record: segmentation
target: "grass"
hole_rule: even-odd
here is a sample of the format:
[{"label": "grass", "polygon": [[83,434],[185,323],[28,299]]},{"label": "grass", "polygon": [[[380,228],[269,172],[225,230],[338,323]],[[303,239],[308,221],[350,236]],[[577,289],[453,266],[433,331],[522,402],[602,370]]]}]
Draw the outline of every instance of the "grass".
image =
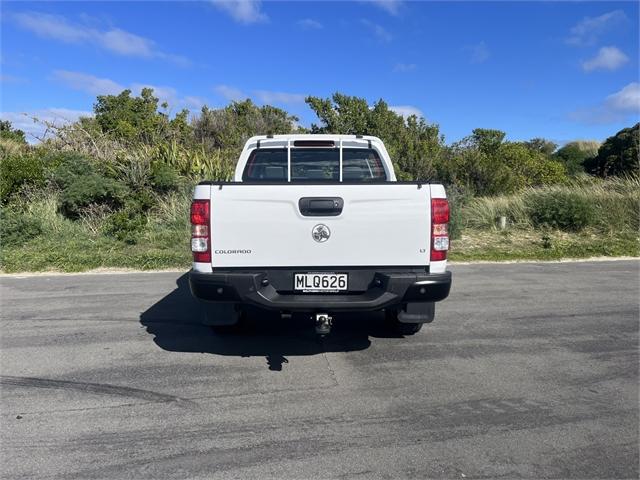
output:
[{"label": "grass", "polygon": [[463,208],[461,222],[463,228],[496,230],[496,218],[505,216],[511,228],[526,229],[533,228],[531,211],[539,199],[559,193],[585,200],[593,207],[591,226],[605,232],[613,233],[626,230],[637,231],[640,227],[640,177],[602,179],[586,176],[577,177],[564,184],[533,188],[529,188],[517,194],[504,196],[474,198]]},{"label": "grass", "polygon": [[[527,189],[515,195],[473,198],[462,208],[458,222],[461,226],[462,236],[453,240],[450,259],[463,261],[484,260],[555,260],[565,258],[584,258],[600,256],[640,256],[640,239],[638,233],[640,226],[640,181],[637,177],[601,179],[585,176],[579,176],[564,184]],[[572,221],[580,222],[572,233],[535,224],[535,218],[540,215],[541,205],[550,210],[555,208],[557,213],[564,216],[570,227]],[[569,202],[588,206],[588,215],[577,215],[576,210],[569,209],[561,202]],[[501,215],[507,218],[508,228],[504,230],[497,229],[497,220]]]},{"label": "grass", "polygon": [[[176,239],[176,233],[146,234],[143,240],[136,245],[129,245],[103,237],[94,237],[85,233],[71,235],[68,230],[59,234],[37,238],[19,247],[6,247],[0,253],[0,263],[5,273],[36,271],[78,272],[101,268],[129,268],[139,270],[165,269],[169,268],[188,269],[191,263],[187,231],[182,238]],[[609,256],[640,256],[640,238],[629,232],[617,235],[603,235],[596,232],[568,233],[557,231],[542,232],[526,230],[500,232],[494,231],[469,230],[464,232],[461,238],[453,241],[449,259],[456,261],[552,260]],[[156,239],[158,243],[147,243],[152,239]]]},{"label": "grass", "polygon": [[[157,231],[145,234],[141,242],[135,245],[129,245],[101,236],[93,236],[85,231],[74,231],[64,228],[58,233],[37,238],[19,247],[4,247],[0,254],[0,263],[4,272],[50,271],[77,272],[101,268],[128,268],[140,270],[148,270],[172,268],[189,269],[191,262],[188,238],[188,230],[159,228],[156,224]],[[455,261],[557,260],[567,258],[584,258],[604,256],[640,256],[640,240],[637,234],[629,232],[616,235],[603,235],[597,232],[568,233],[557,231],[542,232],[529,230],[499,231],[466,230],[460,239],[453,241],[449,259]]]},{"label": "grass", "polygon": [[528,230],[485,231],[481,230],[466,230],[459,239],[453,240],[449,259],[453,261],[500,261],[523,260],[553,260],[601,257],[640,256],[640,238],[636,232],[621,232],[617,234],[603,234],[594,230],[575,233],[570,233],[553,230],[544,231]]},{"label": "grass", "polygon": [[101,268],[127,268],[143,270],[171,268],[187,268],[191,265],[189,217],[190,195],[175,193],[160,199],[149,216],[147,225],[134,246],[117,240],[102,233],[99,219],[91,218],[74,221],[65,218],[57,212],[57,201],[53,193],[27,202],[24,215],[40,219],[45,229],[41,235],[21,245],[4,245],[0,251],[0,267],[4,272],[49,271],[77,272]]},{"label": "grass", "polygon": [[[638,233],[640,190],[640,182],[636,179],[616,179],[604,181],[576,179],[571,184],[527,190],[518,195],[473,199],[462,208],[459,221],[462,226],[460,238],[454,239],[449,258],[454,261],[548,260],[607,256],[640,256],[640,239]],[[187,269],[191,262],[189,247],[189,214],[190,194],[187,190],[158,197],[136,244],[131,245],[104,234],[104,217],[99,211],[75,221],[63,217],[58,211],[59,201],[55,192],[27,195],[23,198],[21,216],[39,220],[42,226],[42,233],[20,245],[2,245],[0,252],[0,267],[4,272],[49,271],[77,272],[101,268],[127,268],[143,270],[172,268]],[[590,219],[591,225],[576,232],[569,232],[533,226],[530,214],[530,201],[547,193],[551,195],[559,191],[588,198],[593,205],[595,213]],[[496,229],[496,218],[501,215],[507,216],[510,224],[506,230]]]},{"label": "grass", "polygon": [[3,267],[3,271],[7,273],[18,272],[41,271],[78,272],[101,268],[127,268],[139,270],[148,270],[172,268],[181,268],[188,269],[191,264],[191,255],[186,244],[183,248],[144,248],[138,245],[131,246],[102,241],[91,241],[85,238],[81,238],[61,243],[60,239],[48,239],[44,241],[30,242],[22,247],[3,249],[0,259]]}]

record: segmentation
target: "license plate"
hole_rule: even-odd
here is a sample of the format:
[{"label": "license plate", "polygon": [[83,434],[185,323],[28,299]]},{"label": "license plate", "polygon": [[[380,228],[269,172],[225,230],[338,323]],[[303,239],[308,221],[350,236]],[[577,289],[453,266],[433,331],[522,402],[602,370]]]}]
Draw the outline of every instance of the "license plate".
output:
[{"label": "license plate", "polygon": [[326,293],[344,291],[348,289],[348,274],[344,273],[296,273],[294,276],[294,290],[303,292],[304,293],[314,293],[321,292]]}]

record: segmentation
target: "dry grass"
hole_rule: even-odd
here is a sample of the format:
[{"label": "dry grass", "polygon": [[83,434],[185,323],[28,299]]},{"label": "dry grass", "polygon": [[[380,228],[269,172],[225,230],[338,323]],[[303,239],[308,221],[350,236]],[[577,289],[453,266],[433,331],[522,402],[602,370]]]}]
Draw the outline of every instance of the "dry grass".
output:
[{"label": "dry grass", "polygon": [[621,232],[617,234],[605,234],[593,229],[579,233],[571,233],[554,230],[507,230],[503,231],[491,230],[476,230],[470,229],[463,232],[461,238],[452,241],[450,257],[453,260],[494,260],[541,259],[585,258],[600,256],[629,256],[636,257],[640,256],[640,237],[637,232]]},{"label": "dry grass", "polygon": [[613,232],[623,230],[637,231],[640,226],[640,178],[635,177],[612,178],[604,180],[586,176],[577,177],[564,184],[529,188],[515,195],[475,198],[464,207],[462,213],[462,228],[496,230],[496,221],[498,217],[505,216],[510,226],[517,229],[527,229],[532,227],[528,206],[535,195],[551,194],[555,192],[565,192],[585,199],[594,205],[595,213],[593,227],[603,231]]}]

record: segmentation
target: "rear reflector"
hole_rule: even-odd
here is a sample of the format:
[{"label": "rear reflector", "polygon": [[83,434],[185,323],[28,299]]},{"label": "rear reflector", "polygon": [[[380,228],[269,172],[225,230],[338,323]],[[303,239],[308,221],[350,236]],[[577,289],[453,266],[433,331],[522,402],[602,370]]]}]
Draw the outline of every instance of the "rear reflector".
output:
[{"label": "rear reflector", "polygon": [[210,216],[210,204],[209,200],[193,200],[191,206],[191,218],[192,228],[191,249],[193,253],[193,258],[194,262],[203,262],[207,263],[211,262],[210,236],[209,232]]},{"label": "rear reflector", "polygon": [[450,212],[448,200],[436,198],[431,200],[431,223],[431,244],[430,261],[439,261],[446,260],[449,248],[448,225],[450,218]]}]

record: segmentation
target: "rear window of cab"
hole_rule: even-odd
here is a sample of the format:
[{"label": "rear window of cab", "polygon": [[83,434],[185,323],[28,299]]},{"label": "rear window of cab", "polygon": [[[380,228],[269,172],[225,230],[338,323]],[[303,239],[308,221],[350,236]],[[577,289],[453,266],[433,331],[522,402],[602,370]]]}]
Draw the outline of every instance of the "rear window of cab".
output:
[{"label": "rear window of cab", "polygon": [[[340,150],[336,148],[291,148],[291,182],[340,182]],[[287,148],[261,148],[251,152],[242,176],[243,181],[254,182],[287,182]],[[374,149],[362,148],[343,148],[342,177],[343,182],[385,182],[387,178],[382,162],[378,154]]]}]

